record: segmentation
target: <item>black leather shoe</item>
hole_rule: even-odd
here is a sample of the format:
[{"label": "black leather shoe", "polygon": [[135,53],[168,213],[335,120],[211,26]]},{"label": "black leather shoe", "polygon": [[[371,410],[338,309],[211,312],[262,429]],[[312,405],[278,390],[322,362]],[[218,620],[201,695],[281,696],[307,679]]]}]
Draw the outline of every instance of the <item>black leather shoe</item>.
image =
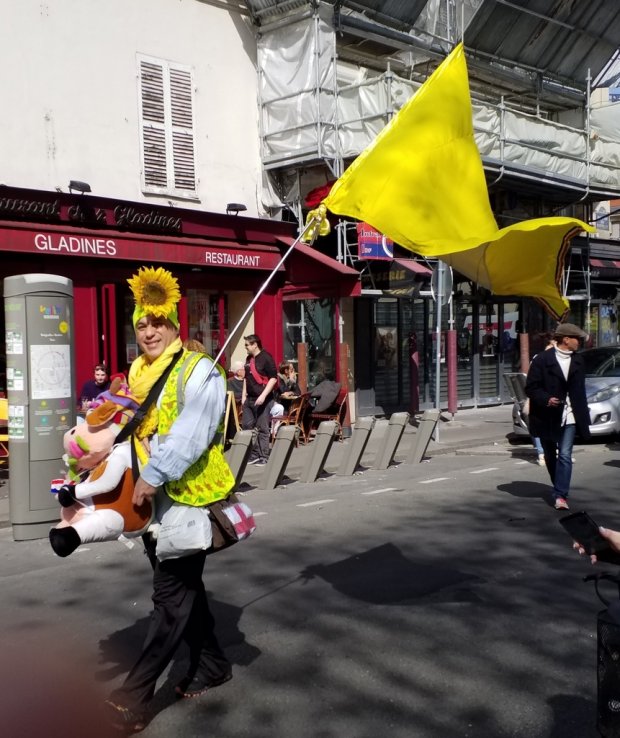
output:
[{"label": "black leather shoe", "polygon": [[206,679],[198,676],[192,677],[184,677],[175,688],[176,695],[181,698],[191,698],[201,696],[211,689],[221,685],[232,679],[232,672],[228,672],[218,679]]},{"label": "black leather shoe", "polygon": [[136,712],[110,700],[106,700],[104,704],[104,712],[109,724],[115,729],[126,734],[136,733],[142,731],[146,726],[148,722],[144,713]]}]

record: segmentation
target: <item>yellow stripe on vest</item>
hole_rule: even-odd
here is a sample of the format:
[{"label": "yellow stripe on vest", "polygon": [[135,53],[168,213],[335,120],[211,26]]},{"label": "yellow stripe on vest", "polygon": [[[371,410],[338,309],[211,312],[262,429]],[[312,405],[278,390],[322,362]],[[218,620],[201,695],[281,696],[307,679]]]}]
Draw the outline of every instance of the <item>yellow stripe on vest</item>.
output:
[{"label": "yellow stripe on vest", "polygon": [[[167,494],[175,501],[192,506],[204,506],[228,496],[236,481],[224,456],[223,445],[223,434],[220,427],[213,442],[201,457],[189,467],[179,480],[167,482],[165,486]],[[181,370],[183,374],[181,379],[183,390],[193,370],[204,354],[185,351],[166,381],[159,410],[158,433],[161,439],[168,434],[179,413],[179,407],[177,399],[177,387]],[[217,366],[220,376],[225,377],[222,368]]]}]

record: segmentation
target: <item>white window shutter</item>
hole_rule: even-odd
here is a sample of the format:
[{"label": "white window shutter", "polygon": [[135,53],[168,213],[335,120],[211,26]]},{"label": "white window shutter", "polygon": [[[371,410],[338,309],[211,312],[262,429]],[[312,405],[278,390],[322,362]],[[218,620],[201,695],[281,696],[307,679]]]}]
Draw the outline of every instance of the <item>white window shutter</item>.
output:
[{"label": "white window shutter", "polygon": [[162,60],[143,57],[139,59],[141,142],[144,191],[162,194],[195,197],[196,188],[194,151],[193,88],[191,69]]},{"label": "white window shutter", "polygon": [[164,88],[164,70],[161,64],[142,60],[140,64],[140,91],[142,138],[143,168],[143,178],[145,189],[157,188],[164,191],[168,188]]},{"label": "white window shutter", "polygon": [[194,135],[193,128],[192,80],[190,70],[170,66],[170,87],[172,138],[174,185],[176,189],[195,191]]}]

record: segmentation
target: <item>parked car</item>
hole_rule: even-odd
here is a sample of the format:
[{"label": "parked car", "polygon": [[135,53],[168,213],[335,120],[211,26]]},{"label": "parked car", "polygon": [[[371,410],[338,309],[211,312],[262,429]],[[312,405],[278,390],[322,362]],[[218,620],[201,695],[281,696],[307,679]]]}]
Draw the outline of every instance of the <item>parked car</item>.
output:
[{"label": "parked car", "polygon": [[[585,382],[587,399],[590,411],[590,431],[593,436],[602,436],[620,432],[620,345],[609,345],[596,348],[586,349],[580,352],[584,360],[586,378]],[[512,411],[513,431],[516,435],[529,436],[524,407],[526,398],[524,389],[526,375],[521,373],[511,373],[503,375],[514,401]]]},{"label": "parked car", "polygon": [[592,435],[603,435],[620,432],[620,345],[611,345],[581,351],[585,363],[586,381],[586,391],[590,413],[590,431]]}]

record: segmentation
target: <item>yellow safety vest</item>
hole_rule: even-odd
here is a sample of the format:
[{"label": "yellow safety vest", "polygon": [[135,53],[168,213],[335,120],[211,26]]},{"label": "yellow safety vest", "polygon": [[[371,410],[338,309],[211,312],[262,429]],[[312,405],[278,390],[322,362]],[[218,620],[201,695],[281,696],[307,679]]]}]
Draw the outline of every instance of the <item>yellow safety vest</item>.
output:
[{"label": "yellow safety vest", "polygon": [[[165,488],[168,495],[177,502],[197,507],[207,505],[228,496],[235,485],[235,479],[224,456],[223,445],[223,420],[211,444],[201,457],[188,468],[179,480],[166,482]],[[183,354],[172,370],[165,384],[159,411],[158,433],[161,441],[168,433],[183,407],[185,386],[197,362],[206,355],[184,350]],[[225,376],[222,367],[217,367],[221,377]]]}]

